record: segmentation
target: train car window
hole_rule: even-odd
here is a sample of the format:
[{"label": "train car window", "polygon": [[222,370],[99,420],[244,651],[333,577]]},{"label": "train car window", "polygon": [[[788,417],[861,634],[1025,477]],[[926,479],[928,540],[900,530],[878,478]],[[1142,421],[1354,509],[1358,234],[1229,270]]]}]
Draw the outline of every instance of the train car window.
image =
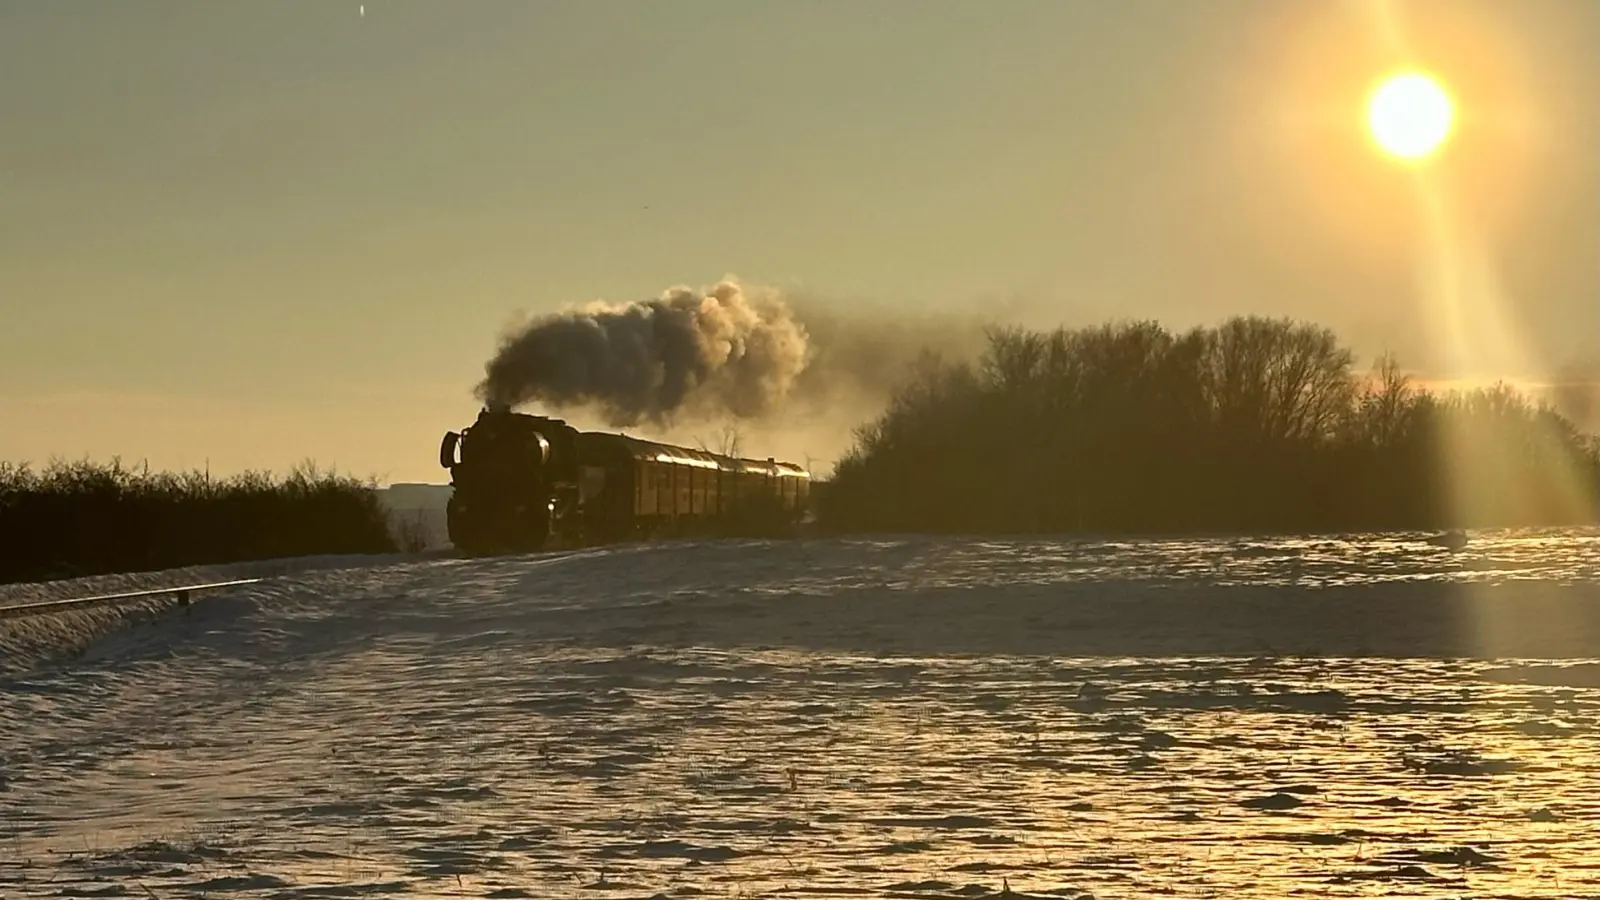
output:
[{"label": "train car window", "polygon": [[635,462],[634,467],[638,497],[637,506],[639,515],[653,515],[655,511],[656,494],[653,471],[651,464],[640,462]]},{"label": "train car window", "polygon": [[599,466],[584,466],[580,468],[579,489],[579,497],[580,503],[587,504],[592,503],[604,493],[606,485],[606,470]]},{"label": "train car window", "polygon": [[658,491],[658,503],[657,507],[658,515],[671,515],[675,510],[675,499],[672,486],[672,473],[666,464],[656,464]]},{"label": "train car window", "polygon": [[629,477],[629,485],[628,512],[629,516],[636,517],[642,513],[642,486],[637,466],[630,464],[626,471]]}]

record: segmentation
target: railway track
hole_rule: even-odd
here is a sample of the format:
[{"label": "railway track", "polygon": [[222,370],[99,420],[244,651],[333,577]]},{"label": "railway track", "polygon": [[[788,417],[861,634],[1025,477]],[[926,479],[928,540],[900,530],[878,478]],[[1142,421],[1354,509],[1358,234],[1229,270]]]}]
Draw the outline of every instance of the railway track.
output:
[{"label": "railway track", "polygon": [[264,579],[260,577],[182,585],[125,592],[102,594],[83,597],[18,604],[0,605],[0,619],[11,618],[108,604],[123,601],[172,596],[182,605],[187,605],[194,594],[217,589],[259,583]]}]

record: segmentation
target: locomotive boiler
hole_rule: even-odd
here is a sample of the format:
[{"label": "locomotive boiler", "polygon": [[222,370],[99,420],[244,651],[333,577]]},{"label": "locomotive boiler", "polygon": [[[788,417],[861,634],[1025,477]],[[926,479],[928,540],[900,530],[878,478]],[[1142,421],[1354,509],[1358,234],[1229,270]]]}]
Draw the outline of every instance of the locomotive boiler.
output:
[{"label": "locomotive boiler", "polygon": [[485,407],[471,426],[445,434],[440,447],[440,465],[450,471],[452,491],[447,508],[448,535],[458,550],[478,556],[533,551],[551,546],[572,547],[664,536],[770,533],[798,522],[809,506],[810,480],[806,469],[773,459],[751,460],[642,440],[620,434],[580,431],[561,419]]}]

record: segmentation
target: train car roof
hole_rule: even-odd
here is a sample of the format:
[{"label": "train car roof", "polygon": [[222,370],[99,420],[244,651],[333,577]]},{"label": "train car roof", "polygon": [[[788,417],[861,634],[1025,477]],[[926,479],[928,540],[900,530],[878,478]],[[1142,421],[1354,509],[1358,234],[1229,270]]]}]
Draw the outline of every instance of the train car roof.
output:
[{"label": "train car roof", "polygon": [[737,458],[697,449],[649,441],[624,435],[604,432],[579,432],[578,440],[586,452],[614,462],[624,461],[657,462],[733,472],[754,472],[785,477],[809,478],[809,474],[802,468],[791,463]]}]

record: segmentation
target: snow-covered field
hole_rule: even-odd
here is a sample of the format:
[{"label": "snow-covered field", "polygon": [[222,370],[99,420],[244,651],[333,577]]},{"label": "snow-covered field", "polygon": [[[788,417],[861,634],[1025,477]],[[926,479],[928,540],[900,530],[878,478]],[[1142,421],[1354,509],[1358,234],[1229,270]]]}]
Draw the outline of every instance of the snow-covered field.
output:
[{"label": "snow-covered field", "polygon": [[1457,555],[1399,536],[1336,540],[1074,542],[927,538],[650,545],[506,559],[323,559],[0,589],[0,602],[259,574],[266,582],[218,592],[185,611],[150,606],[128,620],[107,611],[0,621],[0,896],[315,897],[371,895],[517,897],[983,896],[1002,890],[1053,897],[1600,896],[1600,535],[1591,531],[1488,534]]}]

